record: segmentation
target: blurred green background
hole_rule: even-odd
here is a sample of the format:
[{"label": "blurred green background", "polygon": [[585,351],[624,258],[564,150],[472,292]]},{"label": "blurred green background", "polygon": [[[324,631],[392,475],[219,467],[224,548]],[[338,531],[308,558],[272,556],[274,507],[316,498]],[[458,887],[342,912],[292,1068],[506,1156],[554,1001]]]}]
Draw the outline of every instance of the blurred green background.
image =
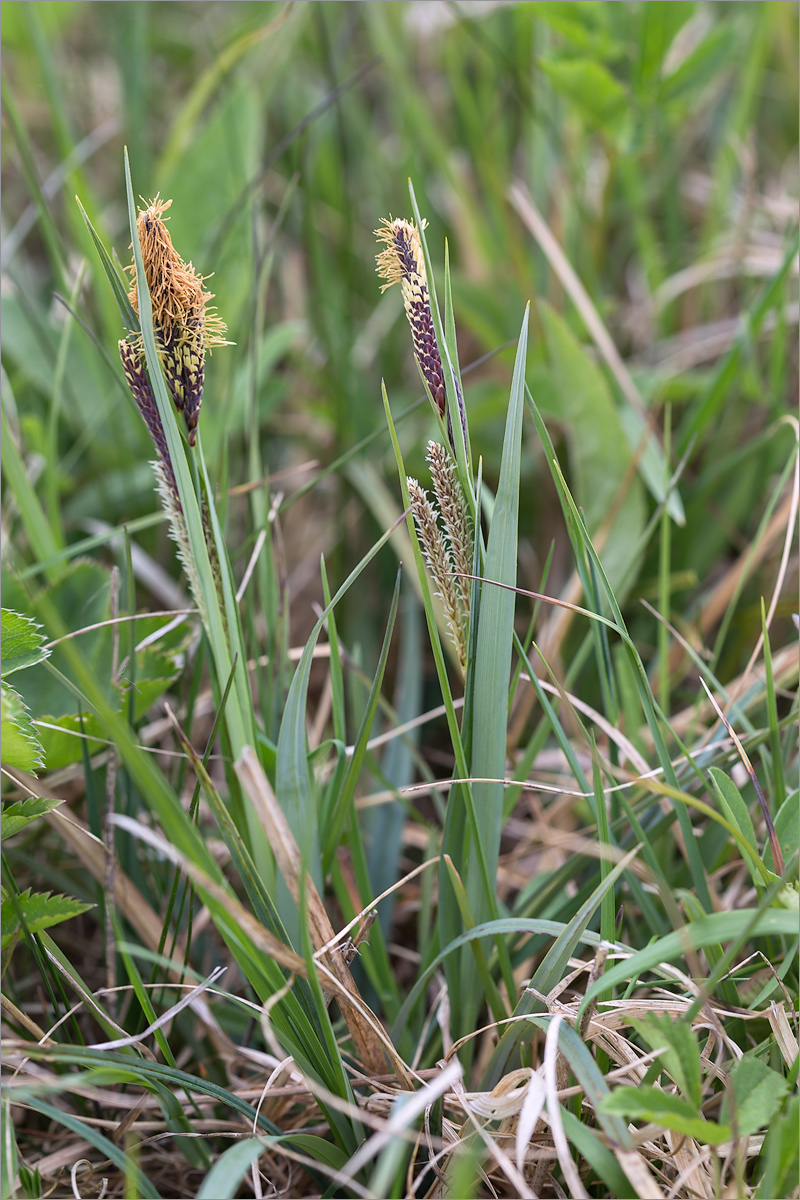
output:
[{"label": "blurred green background", "polygon": [[[155,511],[147,433],[120,381],[117,314],[73,197],[77,193],[102,235],[128,260],[121,146],[128,145],[136,192],[173,198],[170,228],[179,251],[206,275],[235,346],[216,351],[208,366],[202,428],[205,451],[222,489],[246,482],[259,458],[286,498],[366,436],[383,429],[381,377],[397,414],[421,395],[397,288],[381,297],[374,269],[374,228],[385,215],[409,215],[407,178],[413,179],[438,267],[449,244],[462,369],[489,355],[465,380],[472,439],[490,486],[496,479],[515,335],[525,303],[534,300],[529,378],[592,530],[600,528],[616,498],[621,511],[604,553],[613,578],[627,581],[629,603],[656,593],[658,539],[630,562],[655,501],[633,459],[630,399],[591,343],[586,324],[509,195],[513,185],[528,193],[624,358],[659,441],[670,409],[671,465],[655,464],[662,481],[689,448],[679,487],[687,522],[672,529],[672,589],[687,634],[710,582],[749,545],[792,444],[792,430],[780,423],[796,390],[796,262],[785,268],[797,219],[798,7],[781,3],[7,3],[3,4],[3,358],[10,402],[33,479],[42,472],[68,544],[81,539],[98,517],[114,526]],[[382,435],[282,514],[296,641],[311,627],[322,549],[338,578],[400,509],[388,438]],[[560,512],[535,438],[524,443],[520,584],[536,589],[550,545],[556,544],[549,588],[558,592],[572,569]],[[746,594],[725,643],[722,677],[742,667],[760,625],[757,582]],[[389,598],[376,589],[345,602],[344,631],[370,643],[377,636]],[[254,538],[246,499],[228,503],[228,542],[242,570]],[[418,473],[433,424],[424,405],[401,426],[406,457]],[[175,576],[175,559],[162,527],[136,537]],[[655,641],[654,622],[635,605],[644,654]],[[53,293],[69,297],[83,324],[64,336],[66,312]],[[13,559],[30,561],[25,535],[12,519]],[[742,336],[740,322],[768,293],[766,309]],[[388,590],[396,568],[386,551],[381,560]]]}]

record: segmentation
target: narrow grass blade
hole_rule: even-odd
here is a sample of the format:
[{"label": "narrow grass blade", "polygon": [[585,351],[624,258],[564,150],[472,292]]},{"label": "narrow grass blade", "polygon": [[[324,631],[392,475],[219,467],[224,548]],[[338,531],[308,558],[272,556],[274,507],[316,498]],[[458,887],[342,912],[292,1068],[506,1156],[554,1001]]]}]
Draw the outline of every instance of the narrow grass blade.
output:
[{"label": "narrow grass blade", "polygon": [[[465,722],[469,722],[471,741],[471,773],[478,778],[502,779],[505,774],[508,694],[510,678],[515,596],[511,589],[482,585],[475,652],[474,684],[469,713],[465,713]],[[529,313],[527,309],[520,333],[509,402],[499,484],[486,551],[485,577],[513,589],[516,582],[520,463],[525,369]],[[473,786],[478,827],[472,833],[483,849],[489,880],[495,880],[499,851],[503,809],[503,784],[476,782]],[[474,846],[464,873],[467,896],[472,913],[479,924],[489,916],[493,907],[485,889],[485,878],[477,866]]]},{"label": "narrow grass blade", "polygon": [[[40,501],[30,481],[11,429],[6,406],[6,396],[10,394],[10,383],[4,371],[0,375],[2,382],[3,397],[1,410],[0,451],[2,455],[2,469],[6,485],[14,495],[25,532],[30,542],[32,550],[39,560],[50,560],[59,555],[59,547]],[[48,579],[53,580],[56,576],[55,568],[51,567],[47,572]]]},{"label": "narrow grass blade", "polygon": [[54,1122],[56,1126],[68,1129],[80,1139],[88,1142],[105,1157],[122,1171],[127,1181],[135,1186],[140,1196],[149,1200],[159,1200],[161,1194],[151,1181],[125,1151],[103,1135],[90,1124],[72,1116],[60,1108],[33,1097],[29,1097],[26,1102],[29,1107]]},{"label": "narrow grass blade", "polygon": [[140,332],[140,323],[130,301],[128,293],[129,283],[122,275],[90,220],[79,198],[75,198],[91,238],[112,291],[121,318],[126,330],[135,333]]},{"label": "narrow grass blade", "polygon": [[321,865],[317,811],[312,799],[312,791],[305,720],[308,686],[314,648],[327,618],[342,597],[388,540],[393,532],[391,528],[383,534],[352,572],[320,616],[307,642],[291,684],[285,707],[278,740],[276,767],[276,791],[279,801],[306,861],[308,870],[321,892]]},{"label": "narrow grass blade", "polygon": [[786,910],[776,909],[761,910],[745,909],[705,917],[669,934],[607,970],[603,976],[588,988],[580,1007],[578,1015],[579,1020],[592,1001],[604,990],[638,978],[645,972],[684,956],[689,948],[696,950],[712,945],[747,937],[796,936],[797,926],[796,914]]},{"label": "narrow grass blade", "polygon": [[340,794],[336,801],[328,829],[322,831],[324,840],[323,876],[327,875],[332,857],[335,852],[348,819],[356,819],[352,804],[366,754],[367,744],[374,720],[379,698],[397,614],[402,572],[400,567],[397,576],[384,638],[374,678],[358,735],[354,747],[351,763]]},{"label": "narrow grass blade", "polygon": [[[594,913],[601,904],[603,898],[639,852],[638,846],[617,863],[559,934],[537,969],[514,1009],[514,1016],[518,1016],[542,1012],[546,1006],[539,996],[545,997],[561,979],[567,964]],[[482,1086],[488,1090],[494,1087],[504,1072],[510,1056],[522,1035],[522,1028],[517,1022],[506,1029],[493,1053],[483,1079]]]}]

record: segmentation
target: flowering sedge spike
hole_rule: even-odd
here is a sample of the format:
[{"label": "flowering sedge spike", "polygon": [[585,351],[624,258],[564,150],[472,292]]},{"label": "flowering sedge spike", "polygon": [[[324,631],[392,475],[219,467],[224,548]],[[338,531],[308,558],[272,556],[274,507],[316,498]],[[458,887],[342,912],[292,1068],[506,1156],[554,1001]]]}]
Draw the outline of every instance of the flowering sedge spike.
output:
[{"label": "flowering sedge spike", "polygon": [[432,479],[456,574],[456,584],[464,615],[465,624],[469,619],[470,611],[470,576],[473,571],[473,548],[468,511],[462,488],[457,478],[452,460],[444,447],[431,440],[428,444],[427,460],[430,466]]},{"label": "flowering sedge spike", "polygon": [[408,477],[407,482],[411,504],[411,510],[426,559],[443,604],[450,634],[457,651],[462,672],[466,674],[466,634],[450,557],[444,538],[437,522],[436,513],[425,491],[415,479]]},{"label": "flowering sedge spike", "polygon": [[124,372],[130,390],[154,442],[160,464],[176,497],[178,493],[173,468],[161,419],[147,374],[143,356],[137,347],[128,340],[121,340],[118,345]]},{"label": "flowering sedge spike", "polygon": [[[151,298],[155,339],[168,387],[176,407],[183,415],[190,445],[194,446],[204,383],[205,353],[216,346],[231,344],[225,340],[226,326],[209,302],[214,296],[203,287],[205,277],[198,275],[191,263],[185,263],[173,246],[163,215],[172,204],[171,200],[161,201],[157,195],[138,215],[137,228],[146,280]],[[138,316],[138,293],[134,264],[127,268],[132,277],[129,299]]]},{"label": "flowering sedge spike", "polygon": [[154,442],[157,458],[152,464],[156,479],[156,487],[168,520],[169,533],[177,545],[178,556],[184,568],[203,623],[207,626],[206,611],[200,582],[190,544],[188,532],[172,463],[161,419],[139,347],[127,340],[122,340],[118,345],[125,375],[132,394]]},{"label": "flowering sedge spike", "polygon": [[[387,246],[376,257],[378,275],[386,281],[381,288],[382,292],[395,283],[400,281],[404,307],[411,330],[415,356],[419,369],[441,418],[447,417],[448,435],[455,454],[455,449],[447,404],[443,363],[434,328],[424,258],[418,229],[412,222],[400,218],[392,220],[384,219],[374,235]],[[463,399],[458,381],[454,375],[454,380],[465,444],[466,446],[466,423]]]}]

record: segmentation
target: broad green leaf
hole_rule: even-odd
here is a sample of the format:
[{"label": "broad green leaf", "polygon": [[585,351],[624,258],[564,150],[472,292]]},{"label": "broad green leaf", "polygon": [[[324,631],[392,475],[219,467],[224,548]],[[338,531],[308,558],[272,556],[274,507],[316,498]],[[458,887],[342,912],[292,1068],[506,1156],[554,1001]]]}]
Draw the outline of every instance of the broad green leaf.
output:
[{"label": "broad green leaf", "polygon": [[618,61],[628,56],[628,48],[598,26],[589,10],[592,6],[583,7],[560,0],[540,0],[535,9],[536,18],[543,21],[559,34],[571,48],[579,52],[586,58],[608,62]]},{"label": "broad green leaf", "polygon": [[694,1106],[677,1096],[666,1093],[657,1087],[618,1087],[601,1102],[604,1113],[620,1115],[629,1121],[653,1123],[675,1132],[697,1139],[701,1145],[714,1145],[731,1140],[732,1132],[730,1127],[705,1120]]},{"label": "broad green leaf", "polygon": [[57,808],[64,802],[60,799],[43,797],[29,797],[11,804],[3,806],[0,816],[0,837],[3,841],[19,832],[41,816]]},{"label": "broad green leaf", "polygon": [[105,749],[108,745],[101,722],[89,712],[80,714],[68,714],[56,716],[44,714],[38,719],[40,723],[37,727],[40,736],[47,771],[59,770],[82,759],[84,748],[91,758]]},{"label": "broad green leaf", "polygon": [[44,646],[45,636],[38,632],[40,626],[31,618],[4,608],[0,613],[0,672],[4,678],[13,672],[43,661],[50,653]]},{"label": "broad green leaf", "polygon": [[[178,654],[191,634],[191,622],[169,638],[164,646],[154,644],[136,653],[135,669],[114,679],[114,638],[110,618],[110,572],[99,563],[79,559],[64,568],[56,582],[40,590],[28,601],[32,619],[44,621],[45,607],[53,605],[72,635],[71,641],[80,648],[81,657],[104,690],[105,699],[117,712],[127,711],[131,675],[135,678],[133,717],[138,722],[177,677],[180,668]],[[55,645],[47,663],[39,661],[18,675],[15,681],[20,695],[40,723],[38,735],[43,747],[47,769],[51,771],[81,760],[83,749],[82,738],[92,738],[87,748],[92,755],[102,748],[102,726],[67,684],[73,679],[65,646]],[[136,625],[137,641],[156,629],[164,620],[145,616]],[[12,579],[9,585],[12,594],[20,586]],[[56,677],[53,668],[64,678]]]},{"label": "broad green leaf", "polygon": [[0,688],[0,737],[2,760],[6,765],[34,774],[45,766],[44,751],[30,712],[19,693],[4,682]]},{"label": "broad green leaf", "polygon": [[665,1049],[659,1058],[659,1065],[667,1071],[678,1086],[686,1100],[698,1110],[702,1101],[701,1072],[700,1056],[695,1033],[688,1022],[679,1018],[675,1020],[668,1014],[652,1014],[640,1020],[632,1020],[631,1024],[653,1050]]},{"label": "broad green leaf", "polygon": [[[550,406],[550,414],[565,425],[570,451],[571,488],[582,510],[590,536],[594,536],[604,521],[630,466],[632,454],[620,415],[602,371],[590,358],[562,318],[546,304],[540,303],[539,310],[544,330],[547,354],[553,386],[541,399]],[[612,587],[617,587],[627,573],[646,519],[645,499],[640,481],[635,477],[599,553]]]},{"label": "broad green leaf", "polygon": [[788,1081],[759,1058],[750,1053],[734,1064],[730,1072],[730,1089],[725,1089],[720,1119],[730,1125],[739,1137],[747,1137],[769,1127],[770,1122],[779,1110],[789,1090]]},{"label": "broad green leaf", "polygon": [[627,90],[602,64],[592,59],[571,58],[567,59],[546,58],[540,61],[540,68],[550,79],[555,89],[573,101],[581,110],[586,121],[597,126],[606,124],[625,111],[627,100]]},{"label": "broad green leaf", "polygon": [[79,915],[94,907],[92,903],[86,903],[64,895],[54,895],[50,893],[33,893],[28,889],[13,898],[3,890],[0,944],[4,949],[21,929],[23,919],[28,932],[35,933]]}]

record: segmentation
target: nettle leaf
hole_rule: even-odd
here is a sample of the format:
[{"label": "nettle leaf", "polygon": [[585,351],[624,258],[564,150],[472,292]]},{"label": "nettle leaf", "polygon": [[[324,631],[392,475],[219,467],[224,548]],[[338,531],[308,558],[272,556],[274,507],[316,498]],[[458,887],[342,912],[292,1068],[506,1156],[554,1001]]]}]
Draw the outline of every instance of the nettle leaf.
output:
[{"label": "nettle leaf", "polygon": [[698,1110],[702,1101],[701,1072],[700,1056],[696,1036],[690,1024],[684,1020],[675,1020],[668,1014],[652,1014],[640,1020],[632,1020],[631,1024],[652,1050],[667,1048],[660,1057],[659,1064],[671,1076],[685,1097]]},{"label": "nettle leaf", "polygon": [[36,664],[49,656],[50,651],[44,648],[45,636],[37,631],[41,628],[31,617],[3,608],[0,612],[0,674],[4,677],[14,672]]},{"label": "nettle leaf", "polygon": [[30,712],[19,693],[8,684],[4,683],[0,689],[0,742],[2,746],[2,761],[8,766],[33,773],[43,768],[45,762],[44,751],[31,717]]},{"label": "nettle leaf", "polygon": [[0,945],[3,949],[7,947],[13,938],[21,932],[23,919],[29,933],[39,932],[85,912],[94,907],[91,903],[83,902],[61,894],[41,893],[32,893],[30,889],[12,898],[3,888],[0,915]]},{"label": "nettle leaf", "polygon": [[0,817],[0,837],[4,840],[16,834],[40,817],[60,806],[64,801],[55,798],[41,797],[29,797],[3,807]]},{"label": "nettle leaf", "polygon": [[730,1072],[730,1089],[725,1091],[721,1113],[721,1118],[736,1129],[736,1134],[741,1137],[749,1136],[769,1126],[770,1122],[780,1109],[784,1099],[790,1090],[788,1081],[760,1059],[753,1056],[745,1056],[733,1066]]},{"label": "nettle leaf", "polygon": [[84,713],[54,717],[47,714],[37,720],[37,728],[40,734],[48,772],[58,770],[82,759],[84,747],[91,758],[108,747],[108,738],[102,725],[93,714]]},{"label": "nettle leaf", "polygon": [[656,1087],[619,1087],[600,1103],[604,1112],[618,1115],[630,1120],[656,1124],[662,1127],[697,1139],[703,1144],[717,1144],[731,1140],[732,1134],[731,1127],[706,1121],[695,1106],[675,1095],[668,1094]]},{"label": "nettle leaf", "polygon": [[[71,639],[103,688],[105,700],[115,712],[126,711],[133,686],[133,720],[138,721],[175,680],[184,660],[183,649],[192,632],[191,620],[164,635],[164,640],[136,652],[133,669],[129,663],[118,679],[114,678],[113,626],[107,623],[111,617],[109,571],[102,564],[86,560],[75,560],[54,584],[47,586],[25,603],[34,617],[44,618],[45,603],[58,611],[66,628],[77,635]],[[37,719],[38,739],[42,746],[47,770],[58,769],[82,759],[85,738],[90,738],[89,753],[94,754],[105,747],[100,724],[87,710],[78,716],[78,702],[72,690],[52,673],[50,665],[70,679],[72,675],[63,647],[55,645],[49,664],[35,663],[19,677],[18,688],[22,699]],[[134,635],[136,643],[167,625],[167,619],[144,615],[137,620]],[[121,660],[125,657],[130,625],[122,625]]]}]

